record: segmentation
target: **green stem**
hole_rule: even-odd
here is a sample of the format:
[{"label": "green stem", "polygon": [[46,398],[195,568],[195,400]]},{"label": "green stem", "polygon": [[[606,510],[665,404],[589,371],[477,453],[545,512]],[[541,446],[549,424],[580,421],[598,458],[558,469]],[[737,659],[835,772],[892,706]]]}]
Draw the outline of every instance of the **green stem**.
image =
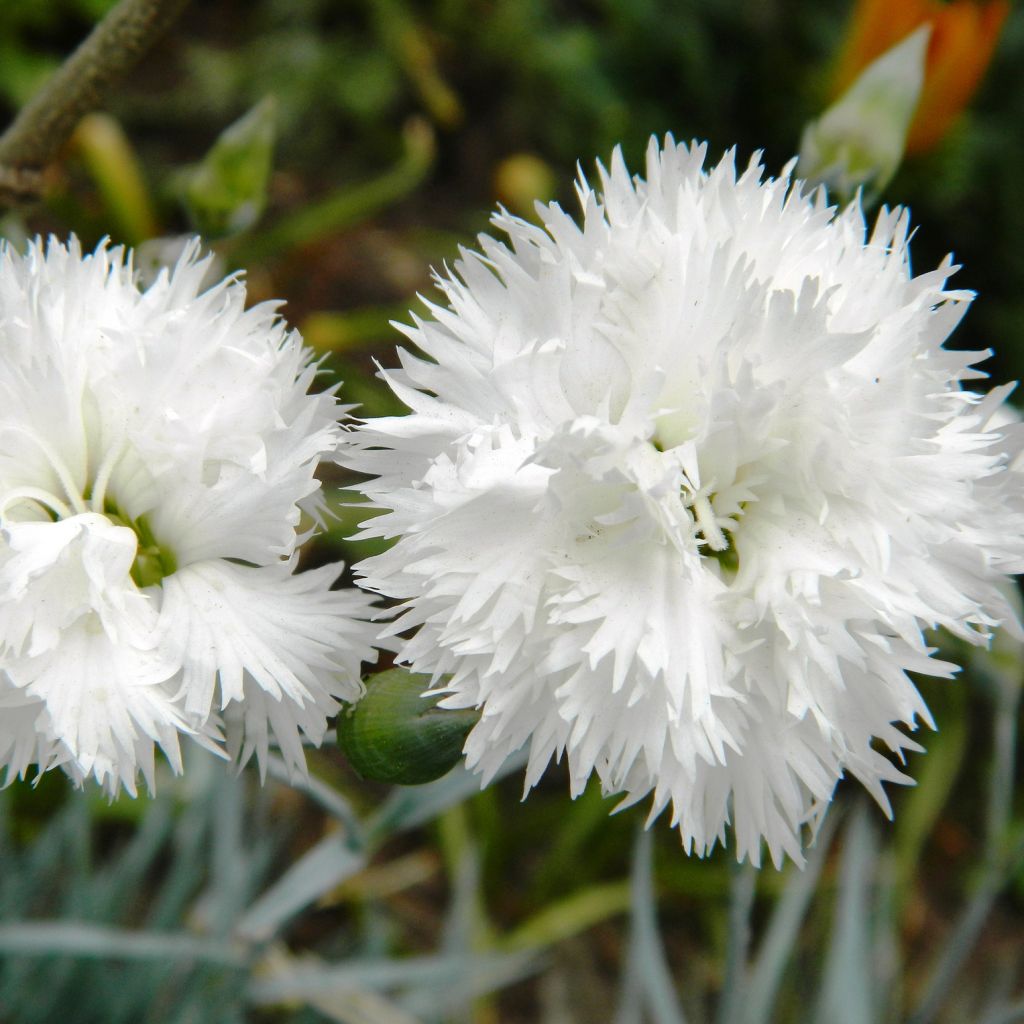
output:
[{"label": "green stem", "polygon": [[425,121],[414,119],[405,127],[403,155],[393,167],[378,177],[356,186],[344,186],[284,217],[266,231],[239,239],[237,244],[225,247],[233,262],[240,265],[249,265],[281,257],[294,248],[320,240],[363,221],[407,195],[422,181],[433,162],[435,150],[433,131]]}]

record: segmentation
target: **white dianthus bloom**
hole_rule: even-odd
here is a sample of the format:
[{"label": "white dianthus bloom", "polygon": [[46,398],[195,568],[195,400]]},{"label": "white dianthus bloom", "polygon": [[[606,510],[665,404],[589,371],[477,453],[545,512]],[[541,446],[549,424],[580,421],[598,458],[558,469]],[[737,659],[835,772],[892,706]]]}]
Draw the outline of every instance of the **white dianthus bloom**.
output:
[{"label": "white dianthus bloom", "polygon": [[818,821],[841,774],[851,772],[886,806],[882,783],[907,779],[883,753],[920,749],[898,728],[931,719],[907,671],[948,676],[955,667],[933,659],[921,631],[939,625],[972,642],[985,642],[996,622],[1014,620],[997,586],[1004,575],[1024,569],[1024,512],[1017,466],[1022,428],[999,417],[1007,388],[983,396],[965,387],[981,354],[943,349],[972,295],[944,289],[953,264],[911,277],[905,211],[883,211],[870,233],[856,204],[838,213],[784,176],[764,181],[758,161],[737,175],[732,155],[705,171],[705,146],[649,145],[645,179],[630,177],[618,151],[596,190],[580,181],[581,226],[555,205],[538,208],[544,229],[502,213],[493,219],[512,244],[486,237],[439,283],[450,304],[403,331],[432,361],[401,352],[402,369],[385,375],[412,414],[367,421],[351,464],[377,477],[363,486],[371,501],[392,511],[366,524],[365,536],[401,537],[391,549],[360,564],[366,588],[405,602],[392,631],[418,630],[401,644],[400,659],[447,691],[446,706],[483,708],[466,746],[468,762],[488,776],[521,744],[529,743],[528,785],[534,784],[551,758],[566,755],[575,795],[593,774],[628,803],[653,794],[652,817],[669,805],[687,851],[708,852],[732,822],[738,856],[801,859],[801,829]]},{"label": "white dianthus bloom", "polygon": [[361,693],[359,665],[372,651],[369,598],[360,592],[330,590],[340,567],[294,573],[301,511],[322,512],[314,470],[339,445],[341,408],[332,393],[308,394],[316,369],[296,332],[288,332],[270,303],[245,310],[245,286],[232,278],[206,290],[202,284],[208,261],[198,259],[198,242],[188,247],[174,268],[141,289],[124,249],[103,246],[85,257],[74,239],[68,245],[32,243],[25,254],[0,246],[0,762],[9,777],[59,765],[79,782],[92,775],[112,793],[122,786],[134,794],[139,770],[152,786],[155,745],[180,769],[179,734],[217,746],[226,727],[230,750],[265,761],[271,736],[294,770],[304,766],[300,732],[319,743],[339,698],[352,699]]}]

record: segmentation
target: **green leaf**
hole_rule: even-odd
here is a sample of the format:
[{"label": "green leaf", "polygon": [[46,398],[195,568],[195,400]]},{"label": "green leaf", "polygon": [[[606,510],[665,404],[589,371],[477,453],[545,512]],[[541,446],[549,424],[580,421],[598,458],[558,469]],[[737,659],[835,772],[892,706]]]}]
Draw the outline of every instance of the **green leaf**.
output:
[{"label": "green leaf", "polygon": [[941,718],[941,728],[927,740],[927,754],[916,768],[916,786],[903,794],[895,821],[894,845],[896,874],[895,885],[896,912],[899,916],[910,901],[920,876],[920,858],[926,843],[949,800],[951,792],[963,765],[967,749],[968,727],[967,695],[964,691],[951,688],[944,693],[946,713]]},{"label": "green leaf", "polygon": [[502,939],[501,948],[506,951],[537,950],[566,940],[610,917],[624,913],[631,908],[632,894],[629,882],[613,882],[593,885],[547,906]]},{"label": "green leaf", "polygon": [[359,776],[376,781],[405,785],[416,785],[434,781],[452,769],[461,759],[465,738],[480,716],[473,710],[448,710],[437,707],[441,694],[425,694],[431,683],[431,676],[412,674],[400,669],[393,669],[370,677],[364,697],[338,718],[338,743]]},{"label": "green leaf", "polygon": [[741,1021],[746,994],[747,972],[752,926],[752,915],[757,885],[758,871],[748,862],[742,863],[731,861],[728,917],[723,979],[715,1019],[717,1024],[731,1024],[735,1021]]},{"label": "green leaf", "polygon": [[83,117],[74,132],[72,144],[95,183],[113,227],[115,236],[133,246],[159,234],[157,218],[141,164],[131,142],[118,120],[108,113],[94,112]]},{"label": "green leaf", "polygon": [[399,201],[419,186],[433,165],[436,152],[436,140],[430,125],[418,118],[411,118],[402,131],[403,152],[397,162],[378,176],[358,184],[347,184],[333,190],[321,198],[305,205],[274,223],[267,231],[257,233],[232,248],[231,255],[236,262],[245,265],[279,258],[294,248],[310,244],[360,224]]},{"label": "green leaf", "polygon": [[265,207],[276,132],[276,102],[269,95],[222,133],[201,163],[184,174],[183,200],[194,227],[207,238],[229,236],[248,230],[257,222]]}]

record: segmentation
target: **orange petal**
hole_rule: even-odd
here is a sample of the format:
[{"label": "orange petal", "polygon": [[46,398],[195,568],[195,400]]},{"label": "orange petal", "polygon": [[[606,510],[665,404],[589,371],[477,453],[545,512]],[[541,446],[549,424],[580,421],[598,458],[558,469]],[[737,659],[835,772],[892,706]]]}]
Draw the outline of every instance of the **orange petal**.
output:
[{"label": "orange petal", "polygon": [[908,136],[907,153],[924,152],[938,143],[967,105],[977,89],[992,57],[1002,25],[1009,11],[1009,0],[996,0],[984,5],[962,2],[940,5],[939,16],[935,18],[928,56],[924,91]]}]

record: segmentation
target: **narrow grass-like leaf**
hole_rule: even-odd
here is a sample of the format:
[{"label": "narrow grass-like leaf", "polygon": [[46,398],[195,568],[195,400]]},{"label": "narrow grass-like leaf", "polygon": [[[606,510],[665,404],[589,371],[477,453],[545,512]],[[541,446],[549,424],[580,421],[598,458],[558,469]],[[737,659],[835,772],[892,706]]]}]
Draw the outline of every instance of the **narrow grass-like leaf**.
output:
[{"label": "narrow grass-like leaf", "polygon": [[654,1024],[686,1024],[686,1019],[679,1004],[664,953],[658,929],[653,873],[653,843],[650,831],[641,829],[634,847],[630,892],[632,909],[626,969],[617,1023],[621,1024],[638,1020],[636,1011],[640,1003],[647,1009]]},{"label": "narrow grass-like leaf", "polygon": [[643,1024],[644,1016],[644,998],[640,985],[638,965],[628,960],[620,984],[619,1000],[614,1024]]},{"label": "narrow grass-like leaf", "polygon": [[442,953],[454,955],[460,954],[468,955],[473,949],[480,918],[480,860],[476,847],[471,841],[467,841],[460,850],[460,858],[454,870],[450,872],[450,884],[452,893],[442,932]]},{"label": "narrow grass-like leaf", "polygon": [[[444,810],[478,792],[481,787],[481,778],[460,764],[442,778],[422,786],[396,788],[388,798],[367,821],[365,831],[368,844],[372,846],[392,834],[414,828],[431,820]],[[528,754],[524,749],[509,757],[495,776],[495,781],[525,766]]]},{"label": "narrow grass-like leaf", "polygon": [[343,989],[326,996],[317,996],[310,999],[309,1004],[330,1020],[342,1024],[423,1024],[420,1020],[398,1007],[390,1000],[374,992],[357,989]]},{"label": "narrow grass-like leaf", "polygon": [[264,975],[254,978],[248,989],[248,1000],[256,1006],[274,1005],[317,998],[351,990],[390,991],[428,986],[443,989],[462,984],[470,984],[473,978],[492,976],[497,972],[510,971],[517,965],[521,969],[531,962],[530,956],[495,954],[472,956],[433,956],[374,959],[355,958],[340,964],[318,965],[295,961],[276,966]]},{"label": "narrow grass-like leaf", "polygon": [[732,861],[731,869],[727,940],[724,976],[716,1014],[716,1024],[741,1024],[746,995],[747,975],[747,965],[751,933],[751,914],[755,895],[758,872],[750,863],[740,864]]},{"label": "narrow grass-like leaf", "polygon": [[985,841],[985,861],[972,898],[961,915],[935,965],[918,1006],[908,1020],[908,1024],[927,1024],[936,1019],[964,963],[974,948],[999,892],[1024,862],[1024,843],[1018,841],[1014,849],[1006,850],[1012,831],[1012,797],[1017,748],[1017,719],[1021,692],[1019,654],[1019,645],[1015,648],[1017,660],[1009,670],[993,658],[987,667],[983,659],[978,667],[981,672],[990,667],[996,686],[993,716],[994,763],[990,772]]},{"label": "narrow grass-like leaf", "polygon": [[625,881],[590,886],[548,906],[521,925],[501,941],[501,948],[508,950],[538,950],[569,938],[612,916],[627,912],[630,908],[633,896],[631,884]]},{"label": "narrow grass-like leaf", "polygon": [[171,928],[183,916],[186,905],[195,895],[207,871],[207,854],[211,813],[206,799],[197,796],[182,812],[175,826],[168,871],[152,901],[146,922],[152,928]]},{"label": "narrow grass-like leaf", "polygon": [[434,162],[435,148],[434,132],[426,122],[414,117],[405,126],[403,132],[403,153],[394,165],[377,177],[357,184],[349,183],[283,217],[258,235],[245,238],[231,253],[238,263],[249,265],[280,257],[295,247],[309,244],[352,227],[397,202],[415,188],[423,179]]},{"label": "narrow grass-like leaf", "polygon": [[883,842],[878,860],[876,872],[876,891],[874,905],[874,924],[872,946],[873,1001],[881,1020],[895,1019],[900,998],[900,983],[903,973],[903,953],[900,931],[900,920],[897,916],[899,894],[896,890],[896,870],[891,845]]},{"label": "narrow grass-like leaf", "polygon": [[171,808],[168,800],[158,800],[151,804],[128,845],[108,866],[103,872],[97,873],[93,883],[95,890],[102,895],[103,902],[107,905],[111,920],[134,909],[132,903],[148,872],[171,836],[174,824]]},{"label": "narrow grass-like leaf", "polygon": [[112,232],[119,240],[134,246],[158,233],[157,218],[141,164],[128,136],[118,120],[106,113],[93,112],[83,117],[76,128],[71,142],[97,186],[107,212],[114,226]]},{"label": "narrow grass-like leaf", "polygon": [[494,992],[526,977],[536,969],[536,961],[529,955],[518,954],[501,957],[483,956],[475,958],[476,967],[457,976],[448,984],[442,985],[433,984],[416,987],[395,999],[403,1008],[420,1018],[434,1019],[448,1016],[465,1008],[474,1000]]},{"label": "narrow grass-like leaf", "polygon": [[247,911],[238,922],[234,933],[240,938],[249,941],[264,941],[270,938],[293,916],[365,866],[365,855],[351,849],[342,835],[335,833],[325,837],[288,869]]},{"label": "narrow grass-like leaf", "polygon": [[921,853],[947,800],[962,766],[966,750],[968,718],[965,697],[962,691],[951,690],[945,694],[950,713],[943,716],[941,729],[929,738],[927,756],[920,758],[920,765],[915,764],[916,785],[903,795],[895,823],[896,883],[897,917],[908,901],[916,883]]},{"label": "narrow grass-like leaf", "polygon": [[824,979],[819,993],[815,1018],[818,1024],[870,1024],[877,1019],[872,997],[875,988],[872,973],[872,923],[870,919],[873,881],[878,858],[877,840],[865,798],[860,797],[845,830],[832,932],[824,967]]},{"label": "narrow grass-like leaf", "polygon": [[833,807],[821,828],[803,870],[791,864],[783,892],[774,910],[753,964],[747,988],[743,1024],[769,1024],[773,1019],[773,1009],[785,966],[791,958],[800,926],[814,892],[838,823],[837,809]]},{"label": "narrow grass-like leaf", "polygon": [[553,837],[551,845],[531,887],[531,893],[536,899],[560,892],[566,877],[574,877],[578,872],[580,863],[586,859],[588,846],[592,844],[594,836],[606,828],[610,811],[614,806],[614,799],[602,793],[598,782],[594,779],[574,801],[571,813],[566,815]]},{"label": "narrow grass-like leaf", "polygon": [[80,957],[136,960],[159,959],[178,959],[207,961],[233,966],[241,966],[244,962],[244,952],[237,947],[218,940],[210,940],[188,934],[129,930],[75,921],[22,921],[0,925],[0,951],[8,955],[29,956],[66,955]]},{"label": "narrow grass-like leaf", "polygon": [[984,1017],[980,1024],[1019,1024],[1024,1021],[1024,998],[1015,1004],[999,1008]]},{"label": "narrow grass-like leaf", "polygon": [[986,866],[972,898],[958,920],[930,975],[924,994],[915,1010],[907,1020],[907,1024],[929,1024],[937,1018],[961,968],[973,949],[990,914],[999,892],[1006,883],[1024,864],[1024,842],[1006,860],[1005,865],[994,863]]},{"label": "narrow grass-like leaf", "polygon": [[350,844],[355,848],[361,848],[365,846],[363,827],[350,803],[342,794],[322,780],[312,775],[293,777],[284,761],[275,755],[270,755],[267,760],[268,774],[277,780],[306,795],[323,810],[343,824],[346,829]]},{"label": "narrow grass-like leaf", "polygon": [[250,848],[243,835],[245,781],[242,776],[229,772],[219,772],[213,787],[212,849],[209,868],[210,879],[201,899],[202,918],[208,930],[214,934],[225,936],[230,933],[232,923],[242,912],[248,900],[248,885],[250,881],[248,866]]},{"label": "narrow grass-like leaf", "polygon": [[991,650],[972,652],[971,669],[984,675],[992,682],[994,690],[993,725],[993,761],[991,770],[986,819],[986,859],[997,860],[1005,853],[1003,849],[1012,817],[1020,706],[1024,679],[1024,645],[1010,637],[1006,630],[999,630]]}]

